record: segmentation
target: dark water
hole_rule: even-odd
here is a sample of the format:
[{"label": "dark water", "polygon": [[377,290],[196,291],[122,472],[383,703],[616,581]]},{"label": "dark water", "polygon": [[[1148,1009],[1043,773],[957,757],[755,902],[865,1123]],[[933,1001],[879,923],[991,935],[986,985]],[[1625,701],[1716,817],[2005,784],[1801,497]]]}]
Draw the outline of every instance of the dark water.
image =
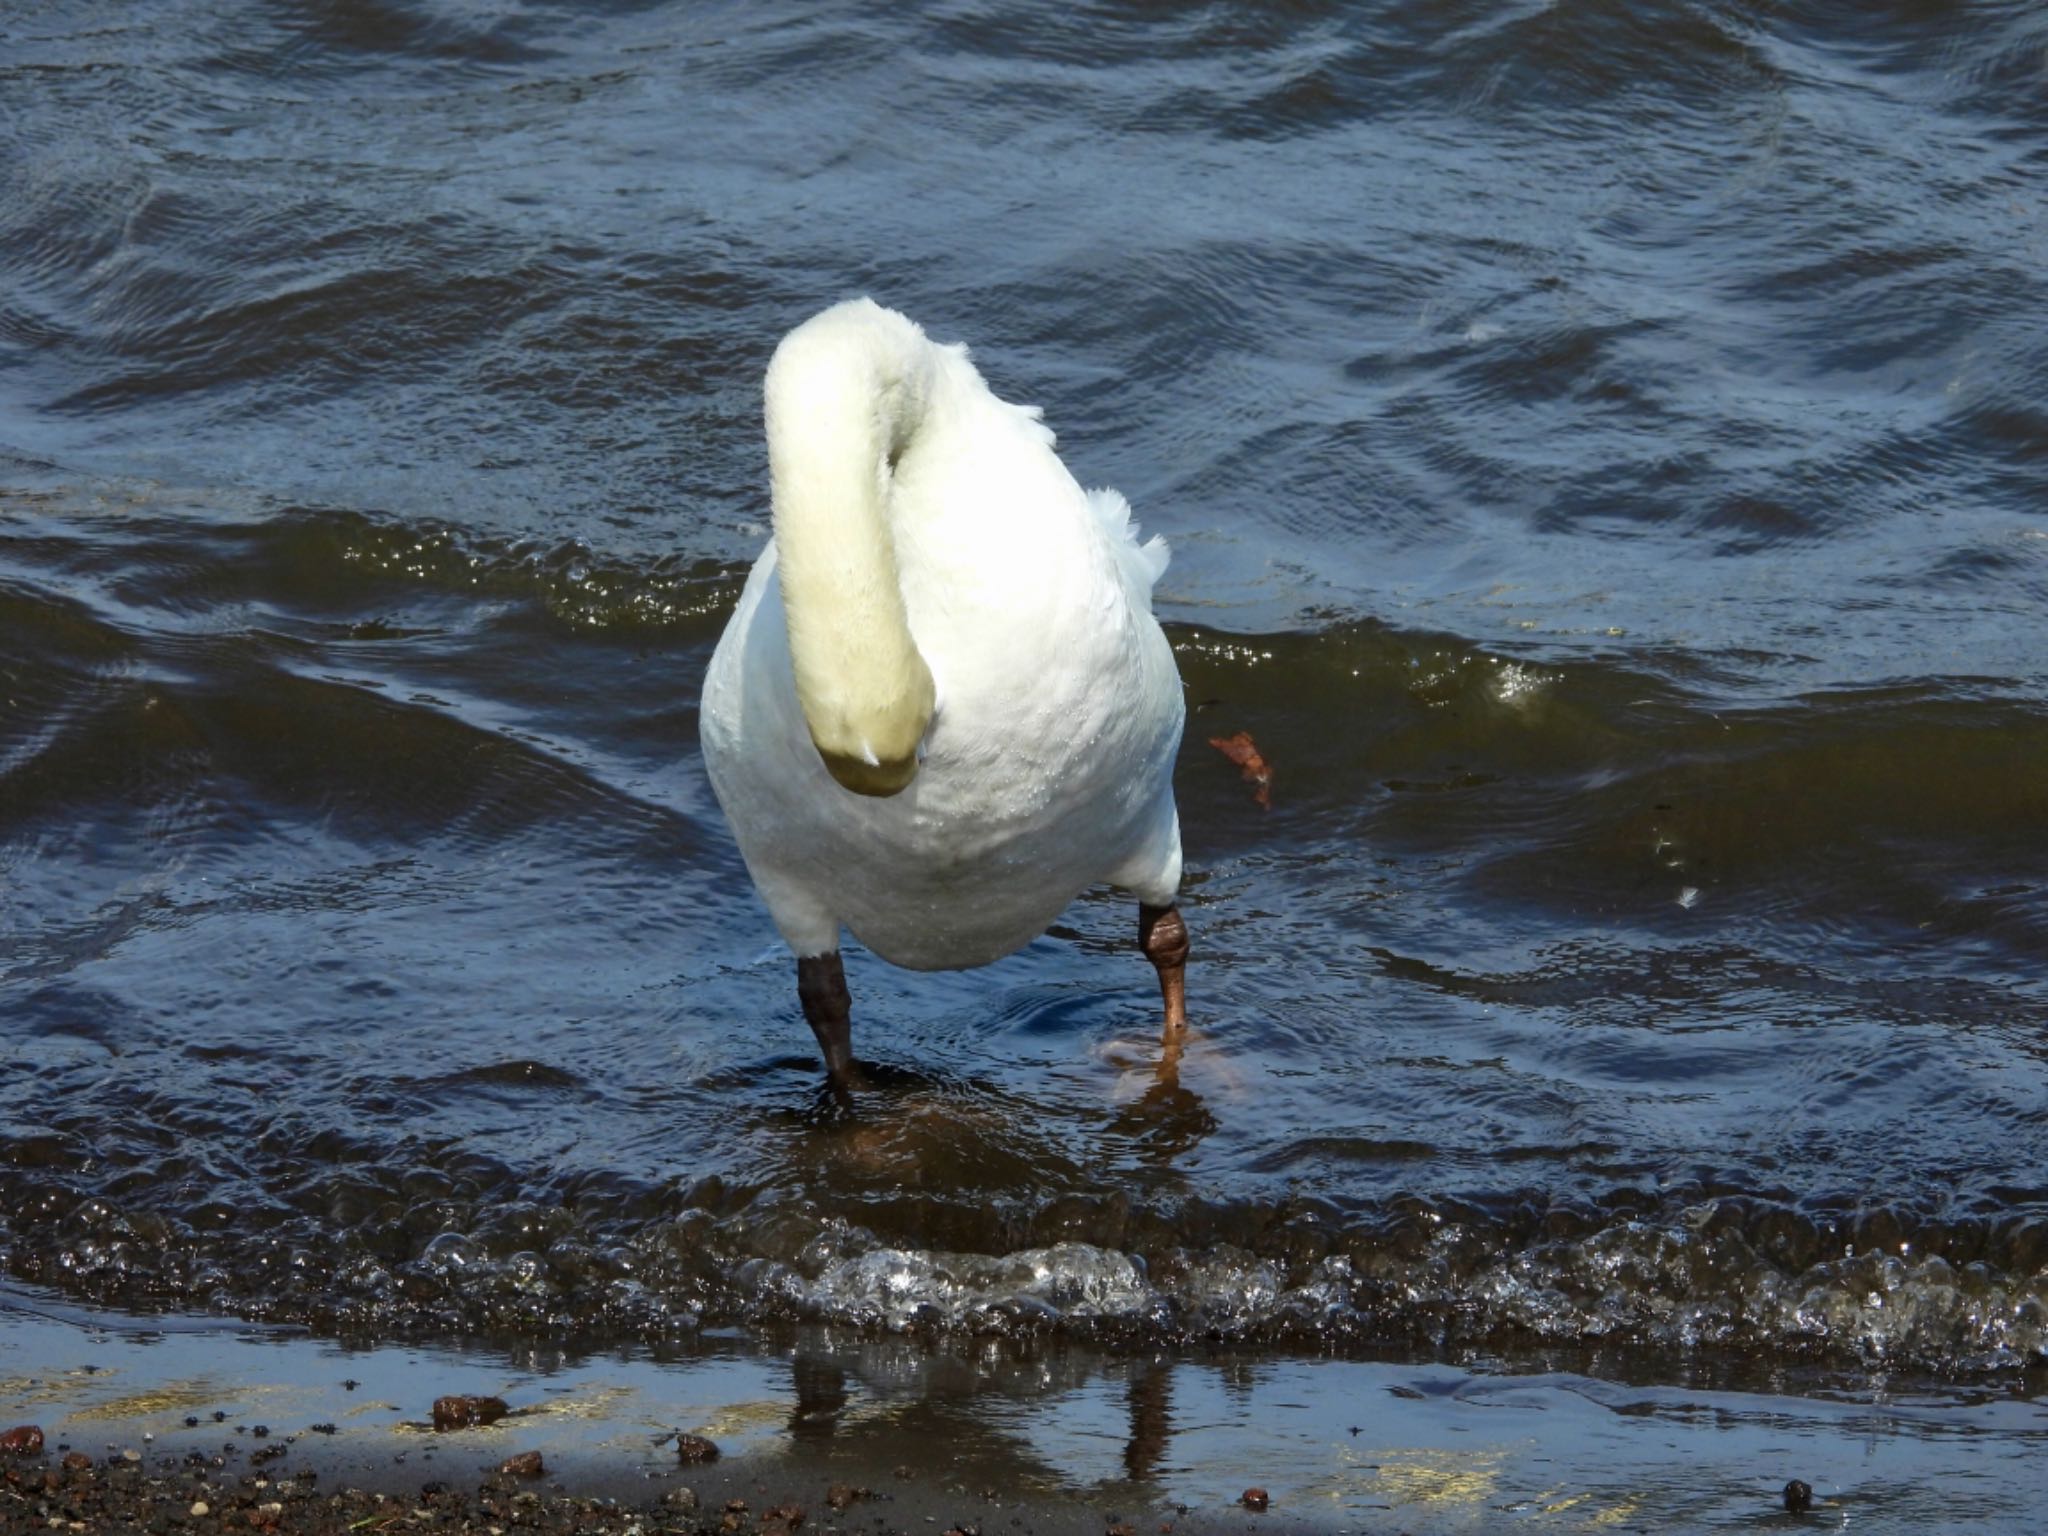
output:
[{"label": "dark water", "polygon": [[[1418,1352],[1558,1347],[2002,1374],[2048,1352],[2048,159],[2048,13],[2033,5],[734,6],[59,3],[0,14],[0,1252],[10,1275],[84,1300],[304,1320],[327,1332],[678,1338],[709,1324],[823,1321]],[[1161,598],[1194,706],[1180,769],[1198,1035],[1176,1071],[1157,1071],[1153,986],[1124,900],[1091,896],[1025,954],[980,973],[909,976],[855,953],[856,1042],[885,1080],[853,1119],[827,1102],[790,973],[710,798],[695,748],[698,678],[766,524],[757,382],[776,337],[824,303],[865,290],[970,343],[999,392],[1043,405],[1081,479],[1118,487],[1177,550]],[[1269,810],[1206,739],[1243,729],[1275,765]]]}]

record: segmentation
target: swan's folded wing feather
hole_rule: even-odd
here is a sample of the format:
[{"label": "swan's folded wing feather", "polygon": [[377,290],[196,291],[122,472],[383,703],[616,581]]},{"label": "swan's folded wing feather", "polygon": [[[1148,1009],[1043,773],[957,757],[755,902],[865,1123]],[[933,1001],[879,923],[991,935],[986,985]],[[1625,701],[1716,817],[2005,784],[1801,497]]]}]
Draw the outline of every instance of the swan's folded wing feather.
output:
[{"label": "swan's folded wing feather", "polygon": [[1139,537],[1141,530],[1133,517],[1127,499],[1117,491],[1104,488],[1087,491],[1090,507],[1111,535],[1120,560],[1142,589],[1148,591],[1157,584],[1170,562],[1170,547],[1164,536],[1156,535],[1140,543]]}]

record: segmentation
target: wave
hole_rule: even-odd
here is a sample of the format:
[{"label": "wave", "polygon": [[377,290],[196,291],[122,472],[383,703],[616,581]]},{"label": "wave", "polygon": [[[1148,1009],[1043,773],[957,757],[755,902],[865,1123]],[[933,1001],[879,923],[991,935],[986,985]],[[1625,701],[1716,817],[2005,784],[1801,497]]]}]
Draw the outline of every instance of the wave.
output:
[{"label": "wave", "polygon": [[[1611,1345],[1712,1356],[1720,1351],[1984,1375],[2048,1362],[2048,1224],[2040,1215],[1939,1217],[1908,1204],[1803,1209],[1778,1197],[1696,1190],[1559,1205],[1537,1198],[1496,1210],[1407,1196],[1342,1214],[1319,1202],[1194,1201],[1162,1208],[1114,1195],[1008,1212],[1022,1245],[983,1251],[914,1247],[801,1199],[704,1179],[690,1190],[585,1186],[574,1200],[533,1200],[499,1169],[450,1147],[437,1174],[422,1166],[397,1182],[362,1144],[294,1148],[296,1169],[335,1167],[318,1180],[290,1179],[258,1205],[216,1197],[177,1211],[64,1192],[60,1170],[79,1161],[63,1132],[6,1142],[7,1266],[11,1275],[109,1305],[197,1307],[363,1335],[466,1333],[662,1337],[715,1325],[811,1320],[885,1331],[1067,1336],[1158,1345],[1229,1341],[1341,1350]],[[554,1078],[513,1062],[488,1073],[496,1095],[561,1093]],[[439,1188],[424,1204],[404,1191],[425,1179]],[[194,1166],[172,1153],[166,1176]]]}]

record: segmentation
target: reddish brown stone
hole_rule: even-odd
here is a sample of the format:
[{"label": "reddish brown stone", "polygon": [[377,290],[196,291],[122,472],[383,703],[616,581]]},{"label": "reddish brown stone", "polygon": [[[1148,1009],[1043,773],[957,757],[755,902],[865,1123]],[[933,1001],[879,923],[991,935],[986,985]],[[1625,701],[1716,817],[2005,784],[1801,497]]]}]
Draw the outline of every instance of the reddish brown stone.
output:
[{"label": "reddish brown stone", "polygon": [[719,1459],[720,1452],[715,1443],[704,1437],[692,1434],[679,1434],[676,1438],[676,1446],[679,1460],[686,1465],[709,1463]]},{"label": "reddish brown stone", "polygon": [[432,1419],[435,1430],[444,1431],[491,1424],[504,1417],[511,1410],[502,1398],[488,1396],[450,1395],[435,1399],[432,1409]]},{"label": "reddish brown stone", "polygon": [[1249,1510],[1263,1512],[1269,1508],[1269,1496],[1266,1490],[1261,1487],[1253,1487],[1245,1490],[1241,1497],[1241,1503]]},{"label": "reddish brown stone", "polygon": [[542,1455],[537,1449],[518,1454],[508,1458],[500,1466],[499,1471],[503,1474],[525,1478],[537,1478],[546,1475]]},{"label": "reddish brown stone", "polygon": [[44,1435],[40,1427],[32,1425],[22,1425],[0,1433],[0,1453],[24,1456],[41,1455],[44,1445]]}]

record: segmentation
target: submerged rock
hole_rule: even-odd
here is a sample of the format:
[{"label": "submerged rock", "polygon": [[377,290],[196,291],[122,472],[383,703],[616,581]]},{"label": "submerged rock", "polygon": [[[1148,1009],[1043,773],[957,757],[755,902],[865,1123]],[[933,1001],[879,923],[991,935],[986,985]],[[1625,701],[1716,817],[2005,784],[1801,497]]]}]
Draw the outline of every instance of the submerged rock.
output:
[{"label": "submerged rock", "polygon": [[679,1460],[686,1466],[716,1461],[721,1453],[716,1444],[705,1437],[684,1433],[676,1436],[676,1447]]},{"label": "submerged rock", "polygon": [[491,1424],[507,1415],[510,1407],[503,1399],[490,1396],[450,1395],[435,1399],[432,1409],[432,1419],[435,1430],[445,1431]]}]

